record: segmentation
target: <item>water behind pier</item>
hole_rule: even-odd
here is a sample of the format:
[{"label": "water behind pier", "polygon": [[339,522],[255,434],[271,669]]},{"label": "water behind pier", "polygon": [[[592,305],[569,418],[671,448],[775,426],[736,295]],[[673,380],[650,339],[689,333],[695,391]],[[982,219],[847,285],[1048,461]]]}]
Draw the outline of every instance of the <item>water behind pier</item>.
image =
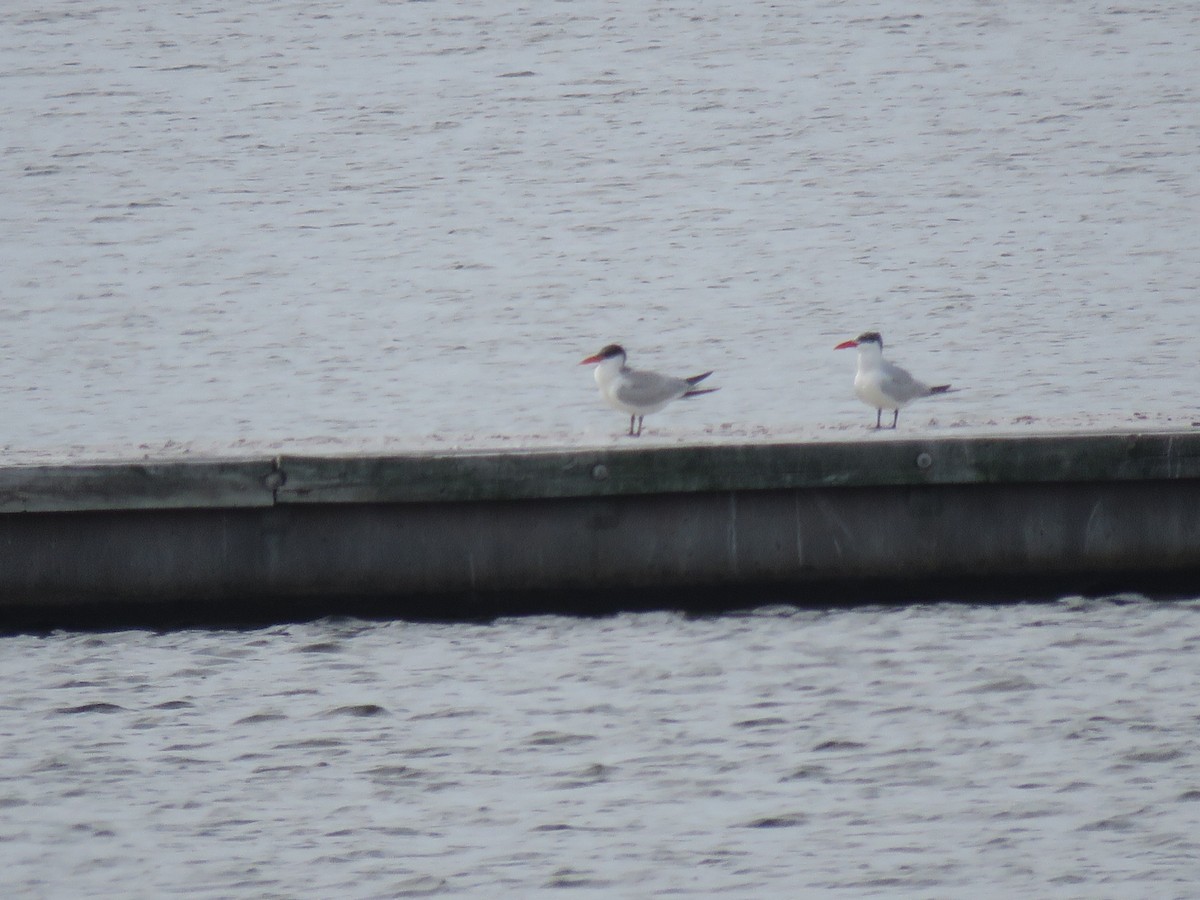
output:
[{"label": "water behind pier", "polygon": [[870,328],[883,331],[889,353],[928,380],[953,382],[961,392],[916,406],[901,418],[909,430],[1171,426],[1196,421],[1195,308],[1200,281],[1200,77],[1200,18],[1191,4],[876,1],[673,5],[633,0],[577,0],[530,7],[487,0],[118,4],[13,0],[0,7],[0,157],[5,179],[0,215],[0,443],[8,459],[249,449],[530,445],[614,441],[623,423],[600,403],[581,358],[613,340],[626,344],[633,363],[685,374],[713,368],[722,391],[651,417],[647,442],[861,434],[871,415],[851,395],[853,358],[832,345]]}]

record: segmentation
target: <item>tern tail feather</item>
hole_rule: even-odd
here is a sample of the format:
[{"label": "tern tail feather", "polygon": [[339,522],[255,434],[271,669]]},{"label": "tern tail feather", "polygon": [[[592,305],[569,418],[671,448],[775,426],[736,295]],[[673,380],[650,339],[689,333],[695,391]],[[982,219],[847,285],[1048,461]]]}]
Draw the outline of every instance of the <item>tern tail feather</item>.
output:
[{"label": "tern tail feather", "polygon": [[715,392],[720,388],[707,388],[709,389],[690,390],[681,396],[684,398],[688,398]]},{"label": "tern tail feather", "polygon": [[710,371],[683,379],[689,384],[694,386],[710,376],[714,371]]}]

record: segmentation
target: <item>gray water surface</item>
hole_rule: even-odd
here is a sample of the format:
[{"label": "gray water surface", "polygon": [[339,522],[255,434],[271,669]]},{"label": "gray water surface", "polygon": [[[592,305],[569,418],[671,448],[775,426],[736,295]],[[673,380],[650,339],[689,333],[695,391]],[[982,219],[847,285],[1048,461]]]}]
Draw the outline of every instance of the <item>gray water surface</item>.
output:
[{"label": "gray water surface", "polygon": [[0,863],[8,889],[24,896],[371,897],[434,895],[528,896],[570,886],[573,896],[891,896],[1189,897],[1200,877],[1200,694],[1196,690],[1200,603],[1122,599],[999,606],[923,605],[821,612],[779,607],[699,619],[661,612],[591,619],[540,617],[451,625],[331,620],[252,631],[129,632],[8,637],[0,641]]},{"label": "gray water surface", "polygon": [[582,359],[613,340],[627,345],[632,364],[682,375],[713,369],[719,392],[649,417],[646,442],[862,434],[875,417],[852,396],[853,357],[832,346],[865,330],[882,330],[890,356],[930,383],[954,383],[960,392],[917,404],[900,418],[904,429],[1186,427],[1199,418],[1193,334],[1200,273],[1200,20],[1193,4],[950,0],[863,0],[674,4],[641,0],[581,0],[524,7],[492,0],[420,3],[347,0],[333,7],[296,0],[152,4],[9,0],[0,7],[0,402],[6,458],[329,445],[419,447],[613,442],[626,423],[600,403]]}]

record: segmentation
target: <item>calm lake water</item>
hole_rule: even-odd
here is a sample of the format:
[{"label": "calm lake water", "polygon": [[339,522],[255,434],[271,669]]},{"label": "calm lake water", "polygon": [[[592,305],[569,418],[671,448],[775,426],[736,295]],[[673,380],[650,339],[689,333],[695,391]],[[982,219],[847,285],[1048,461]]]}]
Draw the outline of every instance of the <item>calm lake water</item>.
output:
[{"label": "calm lake water", "polygon": [[7,459],[273,448],[541,445],[616,440],[625,422],[599,402],[589,372],[575,364],[612,340],[626,344],[632,364],[686,375],[713,368],[719,392],[649,418],[647,442],[861,434],[874,417],[852,397],[853,355],[831,347],[870,328],[883,332],[889,353],[925,379],[962,388],[904,413],[905,429],[1167,427],[1199,420],[1194,344],[1200,220],[1200,17],[1191,3],[1148,4],[870,0],[674,5],[638,0],[581,0],[530,7],[487,0],[424,3],[347,0],[333,7],[290,0],[133,5],[78,1],[10,0],[0,7],[0,158],[6,178],[0,213],[0,444]]},{"label": "calm lake water", "polygon": [[1200,602],[1158,602],[1129,598],[999,606],[945,604],[807,612],[780,606],[707,618],[652,612],[591,619],[540,617],[452,625],[330,620],[250,631],[123,632],[0,639],[0,863],[9,896],[260,897],[530,896],[571,887],[571,896],[1192,897],[1200,877]]}]

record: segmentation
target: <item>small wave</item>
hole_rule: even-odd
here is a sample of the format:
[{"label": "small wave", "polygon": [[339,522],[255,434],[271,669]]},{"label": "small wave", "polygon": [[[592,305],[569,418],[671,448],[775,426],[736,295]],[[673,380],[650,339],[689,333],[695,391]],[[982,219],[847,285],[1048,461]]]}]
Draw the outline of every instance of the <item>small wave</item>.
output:
[{"label": "small wave", "polygon": [[123,707],[115,704],[104,702],[96,702],[73,707],[61,708],[55,711],[58,713],[68,715],[88,713],[110,713],[128,711]]},{"label": "small wave", "polygon": [[335,708],[328,711],[323,715],[332,716],[371,717],[381,715],[386,715],[388,712],[385,708],[374,704],[363,704],[359,705],[352,705]]},{"label": "small wave", "polygon": [[814,752],[820,752],[846,750],[856,750],[865,748],[866,744],[854,741],[840,740],[828,740],[817,745],[813,748]]},{"label": "small wave", "polygon": [[973,694],[984,693],[999,693],[1023,691],[1035,689],[1038,685],[1023,676],[1014,676],[987,682],[965,689],[963,693]]},{"label": "small wave", "polygon": [[1135,751],[1125,754],[1122,758],[1129,762],[1146,763],[1169,762],[1184,757],[1184,752],[1177,749],[1163,749],[1161,750],[1147,750]]},{"label": "small wave", "polygon": [[779,828],[794,827],[805,824],[808,820],[807,815],[800,813],[792,813],[777,816],[765,817],[746,823],[744,827],[753,828]]},{"label": "small wave", "polygon": [[554,746],[585,742],[595,740],[595,736],[549,731],[539,731],[529,737],[525,743],[536,746]]},{"label": "small wave", "polygon": [[278,713],[256,713],[240,719],[235,722],[234,725],[257,724],[286,720],[288,716]]}]

